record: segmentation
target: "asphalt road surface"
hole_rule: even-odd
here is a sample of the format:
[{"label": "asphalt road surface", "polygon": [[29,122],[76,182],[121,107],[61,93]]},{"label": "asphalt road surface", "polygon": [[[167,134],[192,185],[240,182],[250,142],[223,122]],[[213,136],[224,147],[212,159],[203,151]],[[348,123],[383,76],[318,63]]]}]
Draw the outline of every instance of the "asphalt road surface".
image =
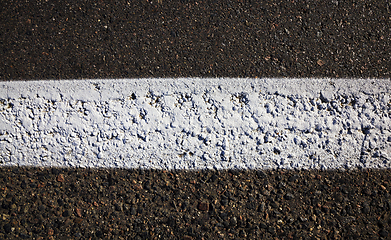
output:
[{"label": "asphalt road surface", "polygon": [[[90,79],[160,77],[244,77],[259,78],[268,77],[365,78],[381,78],[388,82],[391,74],[391,4],[387,1],[171,1],[164,0],[150,1],[37,1],[27,2],[6,0],[0,3],[0,79],[4,81],[27,80]],[[293,239],[390,239],[391,186],[389,169],[340,169],[327,171],[315,170],[228,170],[182,171],[149,169],[53,168],[0,167],[0,238],[5,239]]]}]

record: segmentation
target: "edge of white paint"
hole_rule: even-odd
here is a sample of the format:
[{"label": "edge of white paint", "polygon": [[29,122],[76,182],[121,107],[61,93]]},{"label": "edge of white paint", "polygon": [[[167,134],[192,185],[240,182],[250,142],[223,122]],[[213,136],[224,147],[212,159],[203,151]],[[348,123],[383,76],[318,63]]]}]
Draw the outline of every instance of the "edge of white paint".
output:
[{"label": "edge of white paint", "polygon": [[300,79],[276,78],[254,79],[232,78],[158,78],[154,79],[128,79],[21,81],[0,82],[0,166],[112,167],[125,168],[188,169],[274,169],[278,168],[293,169],[382,168],[389,168],[391,164],[391,79]]}]

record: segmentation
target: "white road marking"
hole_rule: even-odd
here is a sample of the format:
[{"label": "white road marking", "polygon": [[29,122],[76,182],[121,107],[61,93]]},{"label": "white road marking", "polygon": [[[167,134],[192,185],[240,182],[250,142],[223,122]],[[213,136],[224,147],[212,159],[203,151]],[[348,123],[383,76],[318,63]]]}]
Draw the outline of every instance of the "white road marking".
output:
[{"label": "white road marking", "polygon": [[391,81],[387,79],[239,79],[222,78],[216,79],[184,78],[180,79],[130,79],[39,81],[22,81],[0,82],[0,166],[68,166],[174,169],[224,169],[228,168],[251,169],[325,169],[348,168],[391,168]]}]

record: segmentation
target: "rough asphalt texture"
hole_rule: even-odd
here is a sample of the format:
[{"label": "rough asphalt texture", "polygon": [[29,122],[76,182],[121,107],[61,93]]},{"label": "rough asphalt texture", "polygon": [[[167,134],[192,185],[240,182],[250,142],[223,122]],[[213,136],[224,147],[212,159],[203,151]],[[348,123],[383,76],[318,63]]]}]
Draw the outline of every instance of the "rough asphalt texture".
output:
[{"label": "rough asphalt texture", "polygon": [[147,77],[177,77],[181,76],[214,77],[263,77],[267,76],[308,77],[364,77],[391,78],[391,3],[385,0],[361,1],[261,1],[237,0],[198,1],[182,0],[98,1],[90,0],[74,2],[58,0],[50,1],[32,1],[28,2],[4,0],[1,4],[0,13],[0,50],[1,54],[0,79],[49,79]]},{"label": "rough asphalt texture", "polygon": [[389,239],[391,201],[389,192],[390,186],[390,170],[378,171],[373,170],[355,172],[285,171],[238,171],[176,172],[147,170],[48,169],[0,168],[1,198],[1,238],[7,239],[211,239]]},{"label": "rough asphalt texture", "polygon": [[[391,72],[391,4],[387,1],[230,1],[98,1],[84,1],[76,4],[65,1],[33,1],[29,3],[5,0],[0,3],[0,43],[1,53],[0,76],[1,80],[161,77],[280,77],[329,77],[390,78]],[[391,175],[389,170],[314,172],[307,171],[237,172],[181,172],[81,169],[50,169],[0,168],[0,239],[241,239],[389,239],[391,203],[389,179]]]}]

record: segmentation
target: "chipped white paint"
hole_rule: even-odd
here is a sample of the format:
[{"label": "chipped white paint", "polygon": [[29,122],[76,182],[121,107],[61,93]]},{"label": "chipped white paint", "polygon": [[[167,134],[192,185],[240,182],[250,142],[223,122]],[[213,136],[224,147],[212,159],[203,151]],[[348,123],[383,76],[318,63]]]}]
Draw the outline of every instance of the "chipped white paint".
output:
[{"label": "chipped white paint", "polygon": [[146,168],[168,169],[239,168],[252,169],[265,168],[307,169],[311,168],[324,169],[368,167],[375,168],[391,168],[391,123],[390,80],[356,79],[210,79],[190,78],[186,79],[144,79],[4,82],[0,82],[0,166],[60,166]]}]

